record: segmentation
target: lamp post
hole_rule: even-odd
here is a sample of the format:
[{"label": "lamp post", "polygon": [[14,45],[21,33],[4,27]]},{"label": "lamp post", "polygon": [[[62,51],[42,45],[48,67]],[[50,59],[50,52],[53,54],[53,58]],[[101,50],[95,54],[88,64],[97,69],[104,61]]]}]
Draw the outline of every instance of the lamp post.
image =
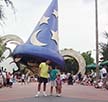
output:
[{"label": "lamp post", "polygon": [[99,77],[99,65],[98,67],[99,59],[99,54],[98,41],[98,2],[99,1],[95,0],[95,22],[96,26],[95,24],[96,29],[95,27],[96,31],[95,34],[96,32],[96,68],[97,80]]}]

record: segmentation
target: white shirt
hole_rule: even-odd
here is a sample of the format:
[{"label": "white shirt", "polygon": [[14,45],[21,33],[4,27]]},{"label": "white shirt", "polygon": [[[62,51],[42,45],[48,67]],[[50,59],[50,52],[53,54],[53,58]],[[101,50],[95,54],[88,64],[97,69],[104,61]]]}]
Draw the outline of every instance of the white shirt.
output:
[{"label": "white shirt", "polygon": [[23,73],[21,78],[24,79],[25,79],[25,75]]},{"label": "white shirt", "polygon": [[101,70],[101,71],[103,74],[107,73],[106,67],[105,69],[104,66]]}]

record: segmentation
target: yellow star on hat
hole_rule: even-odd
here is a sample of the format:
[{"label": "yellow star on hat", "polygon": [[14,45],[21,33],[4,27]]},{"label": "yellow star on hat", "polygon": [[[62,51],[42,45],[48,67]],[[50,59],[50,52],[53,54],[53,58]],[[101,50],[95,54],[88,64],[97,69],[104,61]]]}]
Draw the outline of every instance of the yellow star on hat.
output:
[{"label": "yellow star on hat", "polygon": [[48,24],[49,17],[47,17],[43,16],[41,20],[39,22],[40,25],[44,23],[47,24]]},{"label": "yellow star on hat", "polygon": [[54,9],[53,14],[57,19],[58,16],[58,11]]},{"label": "yellow star on hat", "polygon": [[52,30],[51,31],[52,35],[52,39],[55,40],[58,45],[59,40],[58,36],[58,32],[56,30],[56,32]]}]

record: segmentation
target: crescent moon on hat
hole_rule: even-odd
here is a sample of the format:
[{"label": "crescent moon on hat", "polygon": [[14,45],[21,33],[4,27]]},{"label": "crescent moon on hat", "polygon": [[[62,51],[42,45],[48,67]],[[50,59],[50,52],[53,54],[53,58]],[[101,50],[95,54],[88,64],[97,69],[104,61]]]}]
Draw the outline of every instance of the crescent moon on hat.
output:
[{"label": "crescent moon on hat", "polygon": [[37,34],[42,30],[37,30],[36,32],[32,34],[30,41],[33,45],[38,46],[46,46],[48,44],[43,43],[36,39],[37,38]]}]

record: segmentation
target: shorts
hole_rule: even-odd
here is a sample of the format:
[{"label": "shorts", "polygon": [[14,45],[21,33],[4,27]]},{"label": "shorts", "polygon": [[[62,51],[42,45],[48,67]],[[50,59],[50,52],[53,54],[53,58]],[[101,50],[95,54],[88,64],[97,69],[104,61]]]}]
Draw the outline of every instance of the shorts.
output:
[{"label": "shorts", "polygon": [[23,80],[22,78],[22,82],[25,82],[24,78]]},{"label": "shorts", "polygon": [[38,77],[38,82],[41,83],[47,84],[46,83],[48,82],[48,78]]},{"label": "shorts", "polygon": [[52,81],[49,82],[51,82],[51,86],[52,86],[56,87],[57,85],[56,80]]},{"label": "shorts", "polygon": [[103,77],[106,77],[107,73],[103,73]]}]

